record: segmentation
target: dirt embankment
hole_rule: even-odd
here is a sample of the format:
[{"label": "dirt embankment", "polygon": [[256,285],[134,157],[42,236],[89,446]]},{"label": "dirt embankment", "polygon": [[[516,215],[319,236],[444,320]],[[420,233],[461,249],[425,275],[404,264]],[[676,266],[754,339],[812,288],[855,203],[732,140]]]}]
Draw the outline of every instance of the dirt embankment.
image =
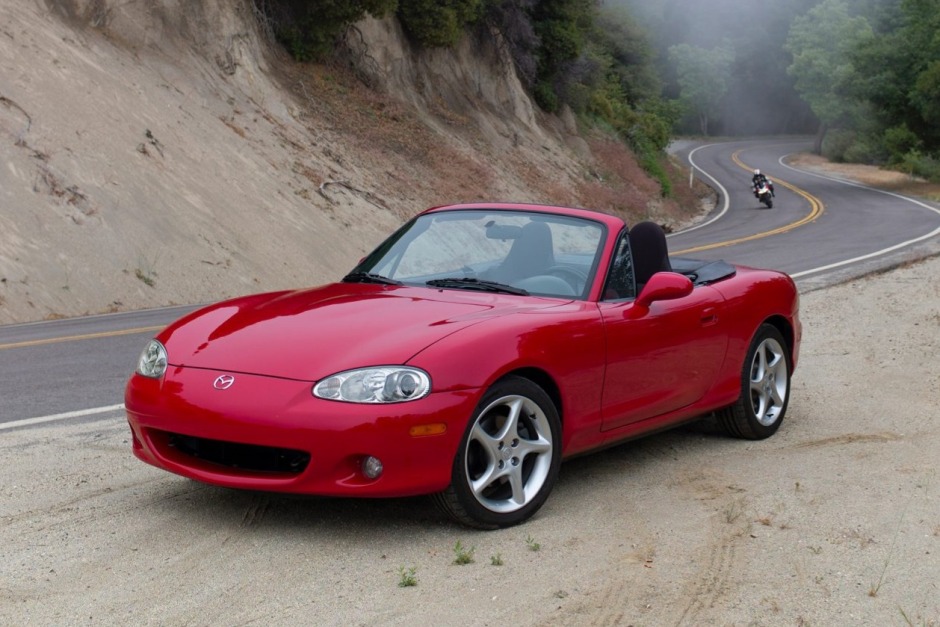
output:
[{"label": "dirt embankment", "polygon": [[346,65],[302,66],[287,59],[258,27],[251,1],[194,0],[121,3],[111,0],[11,0],[0,5],[0,323],[211,300],[248,292],[306,286],[337,278],[404,219],[431,205],[470,200],[509,200],[582,205],[675,223],[698,209],[694,197],[660,203],[657,188],[620,144],[582,137],[573,116],[549,117],[538,112],[521,88],[508,60],[492,40],[467,38],[456,50],[412,51],[395,21],[366,20],[351,31]]}]

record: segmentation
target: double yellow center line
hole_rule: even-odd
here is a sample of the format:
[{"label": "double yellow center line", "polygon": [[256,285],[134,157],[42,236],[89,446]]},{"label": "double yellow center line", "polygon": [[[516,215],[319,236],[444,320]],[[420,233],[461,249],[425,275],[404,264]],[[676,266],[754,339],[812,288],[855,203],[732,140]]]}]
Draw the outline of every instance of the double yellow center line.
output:
[{"label": "double yellow center line", "polygon": [[157,331],[163,329],[165,325],[134,328],[113,331],[48,338],[3,344],[0,344],[0,350],[18,348],[39,346],[63,342],[75,341],[113,337],[142,333],[152,333]]},{"label": "double yellow center line", "polygon": [[[774,182],[783,186],[807,200],[811,208],[810,212],[805,216],[794,222],[773,229],[742,237],[686,249],[674,252],[673,255],[685,254],[724,247],[760,239],[787,232],[817,219],[824,211],[824,205],[821,200],[801,189],[787,182],[774,178]],[[732,159],[736,165],[748,171],[753,169],[741,161],[739,156],[742,151],[738,150],[732,155]]]}]

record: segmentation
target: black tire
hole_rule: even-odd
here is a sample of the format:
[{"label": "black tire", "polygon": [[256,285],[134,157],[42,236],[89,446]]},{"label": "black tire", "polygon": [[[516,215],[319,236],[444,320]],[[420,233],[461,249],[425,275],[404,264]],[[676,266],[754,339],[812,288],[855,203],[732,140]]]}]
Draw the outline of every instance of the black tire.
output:
[{"label": "black tire", "polygon": [[762,324],[754,335],[748,350],[741,373],[741,395],[734,404],[716,412],[717,421],[723,430],[731,436],[754,440],[764,439],[772,435],[778,430],[786,412],[789,398],[792,368],[790,356],[785,340],[779,331],[770,324]]},{"label": "black tire", "polygon": [[480,529],[496,529],[519,524],[534,515],[547,499],[557,479],[561,461],[561,440],[560,419],[555,405],[543,389],[528,379],[511,376],[496,383],[485,393],[467,426],[453,464],[451,486],[435,496],[435,501],[448,516],[463,524]]}]

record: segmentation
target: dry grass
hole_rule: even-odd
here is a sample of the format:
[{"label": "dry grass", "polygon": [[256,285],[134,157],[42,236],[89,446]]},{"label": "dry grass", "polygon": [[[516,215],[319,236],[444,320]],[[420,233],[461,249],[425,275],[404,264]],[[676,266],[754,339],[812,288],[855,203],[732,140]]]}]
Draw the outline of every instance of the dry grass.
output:
[{"label": "dry grass", "polygon": [[672,195],[668,198],[662,198],[659,183],[651,178],[640,166],[635,156],[623,143],[604,138],[595,138],[589,144],[598,164],[591,173],[591,177],[580,185],[578,190],[580,205],[622,216],[629,224],[642,220],[653,220],[663,225],[668,232],[699,214],[703,199],[713,195],[712,189],[697,181],[690,189],[687,171],[672,163],[666,164],[672,186]]},{"label": "dry grass", "polygon": [[908,174],[876,166],[856,164],[833,163],[823,157],[806,153],[801,153],[791,158],[790,163],[796,166],[820,171],[852,180],[859,183],[880,189],[905,195],[923,198],[936,202],[940,201],[940,184],[934,183],[913,177]]},{"label": "dry grass", "polygon": [[[308,127],[313,137],[323,137],[322,150],[329,155],[329,137],[339,136],[354,144],[358,168],[376,174],[374,180],[352,183],[381,197],[393,211],[403,219],[430,205],[454,202],[493,199],[492,190],[498,167],[505,167],[505,161],[483,159],[486,153],[479,147],[485,144],[471,125],[463,118],[436,110],[435,122],[447,129],[449,135],[443,135],[411,108],[367,87],[349,70],[343,66],[287,64],[282,78],[307,108]],[[304,175],[312,181],[332,178],[331,173],[308,172]],[[347,165],[337,156],[338,170]]]},{"label": "dry grass", "polygon": [[[531,202],[585,207],[622,216],[630,223],[651,218],[670,229],[700,213],[701,199],[712,192],[701,184],[689,190],[687,173],[670,163],[673,197],[661,199],[660,186],[638,164],[635,156],[620,142],[598,137],[589,143],[596,165],[587,168],[580,182],[558,176],[558,168],[546,167],[522,150],[499,151],[470,120],[434,105],[424,114],[364,85],[352,71],[341,65],[298,65],[287,62],[280,67],[282,82],[305,104],[308,127],[320,150],[330,155],[330,137],[339,136],[354,143],[358,167],[375,175],[370,181],[353,181],[349,184],[378,196],[403,220],[426,206],[454,202],[495,200]],[[527,196],[506,198],[499,192],[498,180],[508,174],[530,191]],[[316,184],[335,178],[331,172],[314,172],[301,166],[305,177]],[[336,158],[337,172],[348,165]]]}]

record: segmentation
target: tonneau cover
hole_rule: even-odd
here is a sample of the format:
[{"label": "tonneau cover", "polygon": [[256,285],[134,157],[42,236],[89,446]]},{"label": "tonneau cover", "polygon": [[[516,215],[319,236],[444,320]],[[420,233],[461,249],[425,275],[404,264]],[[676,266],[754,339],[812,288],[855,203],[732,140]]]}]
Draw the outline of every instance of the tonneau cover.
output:
[{"label": "tonneau cover", "polygon": [[717,261],[707,261],[684,258],[671,258],[670,261],[673,271],[687,276],[696,285],[706,285],[732,276],[737,272],[733,265],[721,260]]}]

